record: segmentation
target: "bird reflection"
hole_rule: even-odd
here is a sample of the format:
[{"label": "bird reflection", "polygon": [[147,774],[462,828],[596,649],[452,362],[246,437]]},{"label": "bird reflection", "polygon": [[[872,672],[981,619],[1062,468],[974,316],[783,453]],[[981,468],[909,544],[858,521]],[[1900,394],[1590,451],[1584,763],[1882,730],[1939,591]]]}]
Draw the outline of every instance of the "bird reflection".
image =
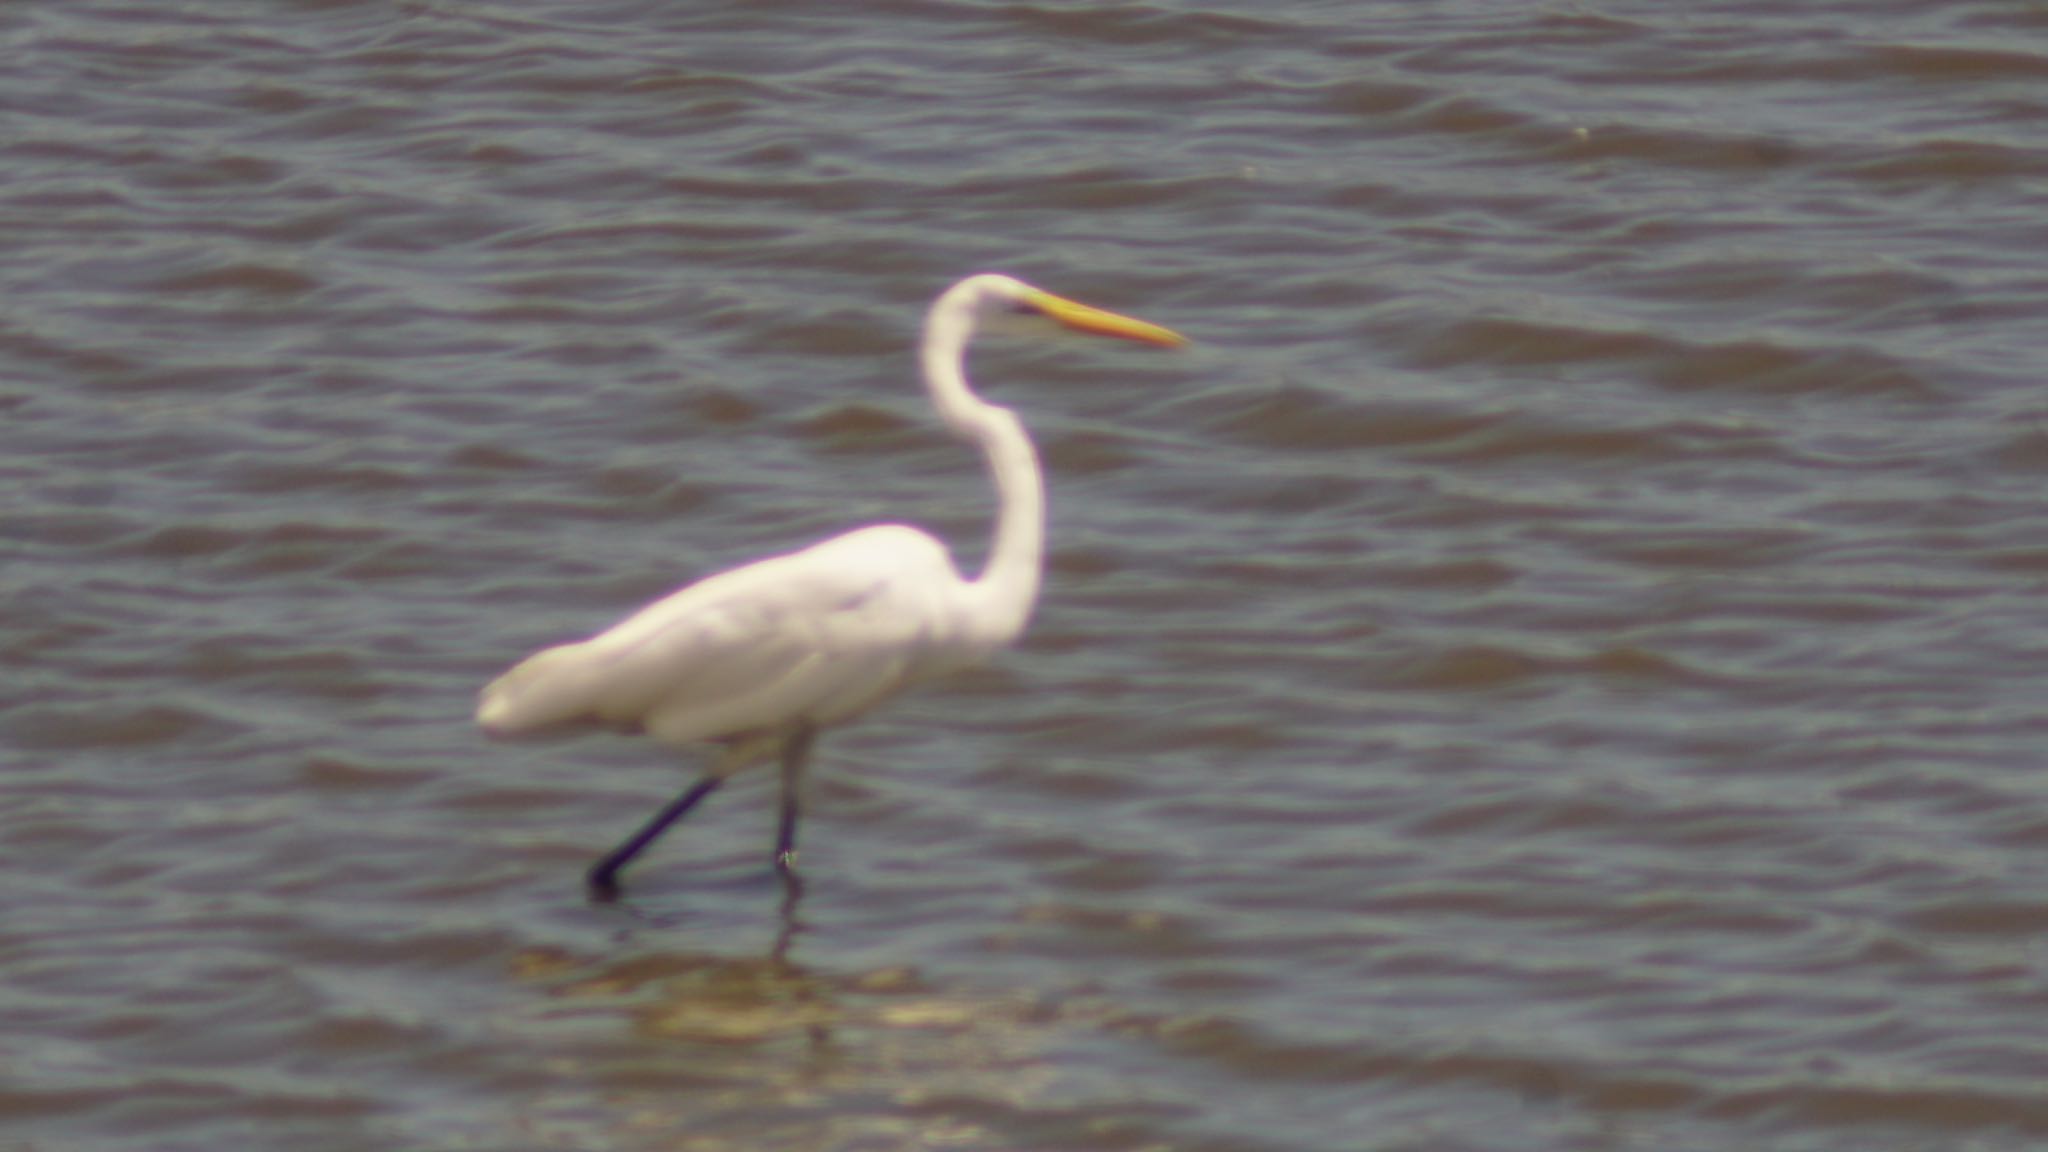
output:
[{"label": "bird reflection", "polygon": [[787,964],[787,954],[801,925],[796,914],[798,904],[804,892],[804,885],[800,876],[793,870],[784,870],[779,873],[784,887],[784,897],[779,910],[781,926],[768,958],[778,964]]},{"label": "bird reflection", "polygon": [[[767,958],[775,962],[784,962],[796,935],[804,927],[797,915],[798,905],[805,892],[804,881],[793,869],[778,872],[784,892],[779,909],[780,927]],[[591,888],[587,891],[590,903],[604,905],[616,905],[633,918],[650,927],[671,928],[679,926],[680,917],[664,915],[652,912],[637,904],[624,901],[620,890]]]},{"label": "bird reflection", "polygon": [[[739,956],[694,952],[644,951],[629,947],[638,930],[626,928],[620,957],[590,963],[562,953],[536,950],[523,954],[518,965],[521,975],[549,984],[551,998],[600,1009],[609,1002],[622,1009],[642,1036],[746,1044],[801,1034],[813,1045],[825,1045],[842,1013],[833,984],[790,958],[794,943],[806,926],[799,912],[805,885],[795,874],[783,874],[777,931],[765,953]],[[682,915],[651,910],[633,901],[599,899],[640,926],[668,932],[682,926]]]},{"label": "bird reflection", "polygon": [[[577,1124],[619,1125],[634,1147],[647,1146],[650,1133],[678,1133],[677,1147],[707,1139],[737,1147],[844,1146],[845,1125],[909,1126],[911,1138],[889,1146],[940,1147],[955,1144],[957,1117],[905,1118],[887,1103],[909,1093],[957,1093],[961,1099],[1042,1100],[1072,1073],[1045,1053],[1079,1028],[1084,1034],[1103,1020],[1086,999],[1070,1004],[1033,995],[991,996],[935,987],[908,965],[848,970],[794,960],[792,942],[803,928],[800,885],[788,885],[773,946],[741,956],[663,950],[646,939],[594,955],[535,948],[521,956],[518,973],[542,994],[528,1039],[567,1087],[559,1100],[544,1089],[534,1108],[573,1115]],[[605,1106],[593,1113],[588,1091],[594,1084]],[[820,1124],[837,1136],[811,1133]]]}]

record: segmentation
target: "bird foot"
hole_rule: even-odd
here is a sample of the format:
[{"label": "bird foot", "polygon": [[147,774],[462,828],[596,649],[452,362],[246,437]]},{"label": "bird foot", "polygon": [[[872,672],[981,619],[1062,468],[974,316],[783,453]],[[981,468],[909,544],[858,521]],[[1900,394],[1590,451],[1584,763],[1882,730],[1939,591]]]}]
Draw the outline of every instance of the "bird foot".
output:
[{"label": "bird foot", "polygon": [[610,903],[616,901],[621,891],[615,872],[597,867],[589,873],[586,879],[588,893],[595,902]]}]

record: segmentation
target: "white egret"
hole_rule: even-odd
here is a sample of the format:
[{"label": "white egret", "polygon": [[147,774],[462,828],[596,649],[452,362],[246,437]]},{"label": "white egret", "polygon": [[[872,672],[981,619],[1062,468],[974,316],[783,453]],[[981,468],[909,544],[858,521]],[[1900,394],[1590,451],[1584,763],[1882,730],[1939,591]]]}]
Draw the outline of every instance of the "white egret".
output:
[{"label": "white egret", "polygon": [[965,349],[983,319],[1001,312],[1043,316],[1073,330],[1172,347],[1186,342],[1169,329],[1068,301],[1005,276],[985,274],[962,280],[937,298],[925,319],[920,362],[929,400],[951,432],[981,448],[1000,501],[993,547],[979,577],[963,579],[940,540],[898,523],[864,527],[804,549],[714,575],[678,590],[588,640],[545,648],[483,688],[476,721],[493,735],[511,735],[585,719],[638,729],[666,745],[714,742],[723,746],[699,780],[592,868],[587,881],[600,895],[616,892],[619,870],[725,780],[747,766],[779,757],[783,784],[775,866],[792,878],[799,784],[818,731],[852,720],[907,687],[982,661],[1020,636],[1036,600],[1043,566],[1044,496],[1040,465],[1032,442],[1014,412],[979,399],[965,378]]}]

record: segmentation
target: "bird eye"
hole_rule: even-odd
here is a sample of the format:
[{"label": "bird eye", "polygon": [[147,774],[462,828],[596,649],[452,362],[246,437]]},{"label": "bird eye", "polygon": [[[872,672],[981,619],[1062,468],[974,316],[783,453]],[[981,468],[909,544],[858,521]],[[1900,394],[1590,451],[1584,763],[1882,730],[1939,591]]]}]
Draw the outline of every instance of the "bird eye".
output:
[{"label": "bird eye", "polygon": [[1043,315],[1043,310],[1035,304],[1027,300],[1010,300],[1008,304],[1008,312],[1014,315],[1027,316]]}]

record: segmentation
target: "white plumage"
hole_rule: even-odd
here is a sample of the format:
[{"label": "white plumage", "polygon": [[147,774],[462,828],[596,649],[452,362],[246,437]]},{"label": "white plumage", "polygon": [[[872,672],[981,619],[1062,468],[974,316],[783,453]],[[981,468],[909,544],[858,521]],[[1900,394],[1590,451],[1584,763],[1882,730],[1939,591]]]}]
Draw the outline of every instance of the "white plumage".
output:
[{"label": "white plumage", "polygon": [[820,729],[850,720],[910,684],[973,663],[1010,638],[977,629],[962,592],[966,587],[943,546],[927,534],[905,525],[868,527],[806,549],[712,576],[658,601],[593,639],[543,650],[485,688],[477,721],[494,735],[512,735],[583,718],[640,728],[662,743],[683,744],[771,731],[798,722]]},{"label": "white plumage", "polygon": [[782,825],[775,857],[787,876],[792,863],[798,787],[813,737],[819,730],[852,720],[907,687],[981,661],[1021,635],[1036,598],[1043,561],[1043,485],[1035,450],[1016,415],[976,397],[964,376],[964,351],[984,313],[997,310],[1046,316],[1069,328],[1171,347],[1184,341],[1166,329],[1063,300],[1005,276],[981,275],[962,281],[940,296],[928,313],[921,352],[925,383],[936,412],[957,435],[981,447],[999,496],[996,538],[983,574],[964,580],[940,541],[908,525],[876,525],[707,578],[672,593],[590,639],[543,649],[493,681],[481,693],[476,721],[492,735],[517,735],[583,719],[640,729],[665,744],[720,742],[725,749],[695,785],[590,871],[590,882],[599,892],[614,892],[619,869],[725,778],[748,765],[780,755],[783,767]]}]

